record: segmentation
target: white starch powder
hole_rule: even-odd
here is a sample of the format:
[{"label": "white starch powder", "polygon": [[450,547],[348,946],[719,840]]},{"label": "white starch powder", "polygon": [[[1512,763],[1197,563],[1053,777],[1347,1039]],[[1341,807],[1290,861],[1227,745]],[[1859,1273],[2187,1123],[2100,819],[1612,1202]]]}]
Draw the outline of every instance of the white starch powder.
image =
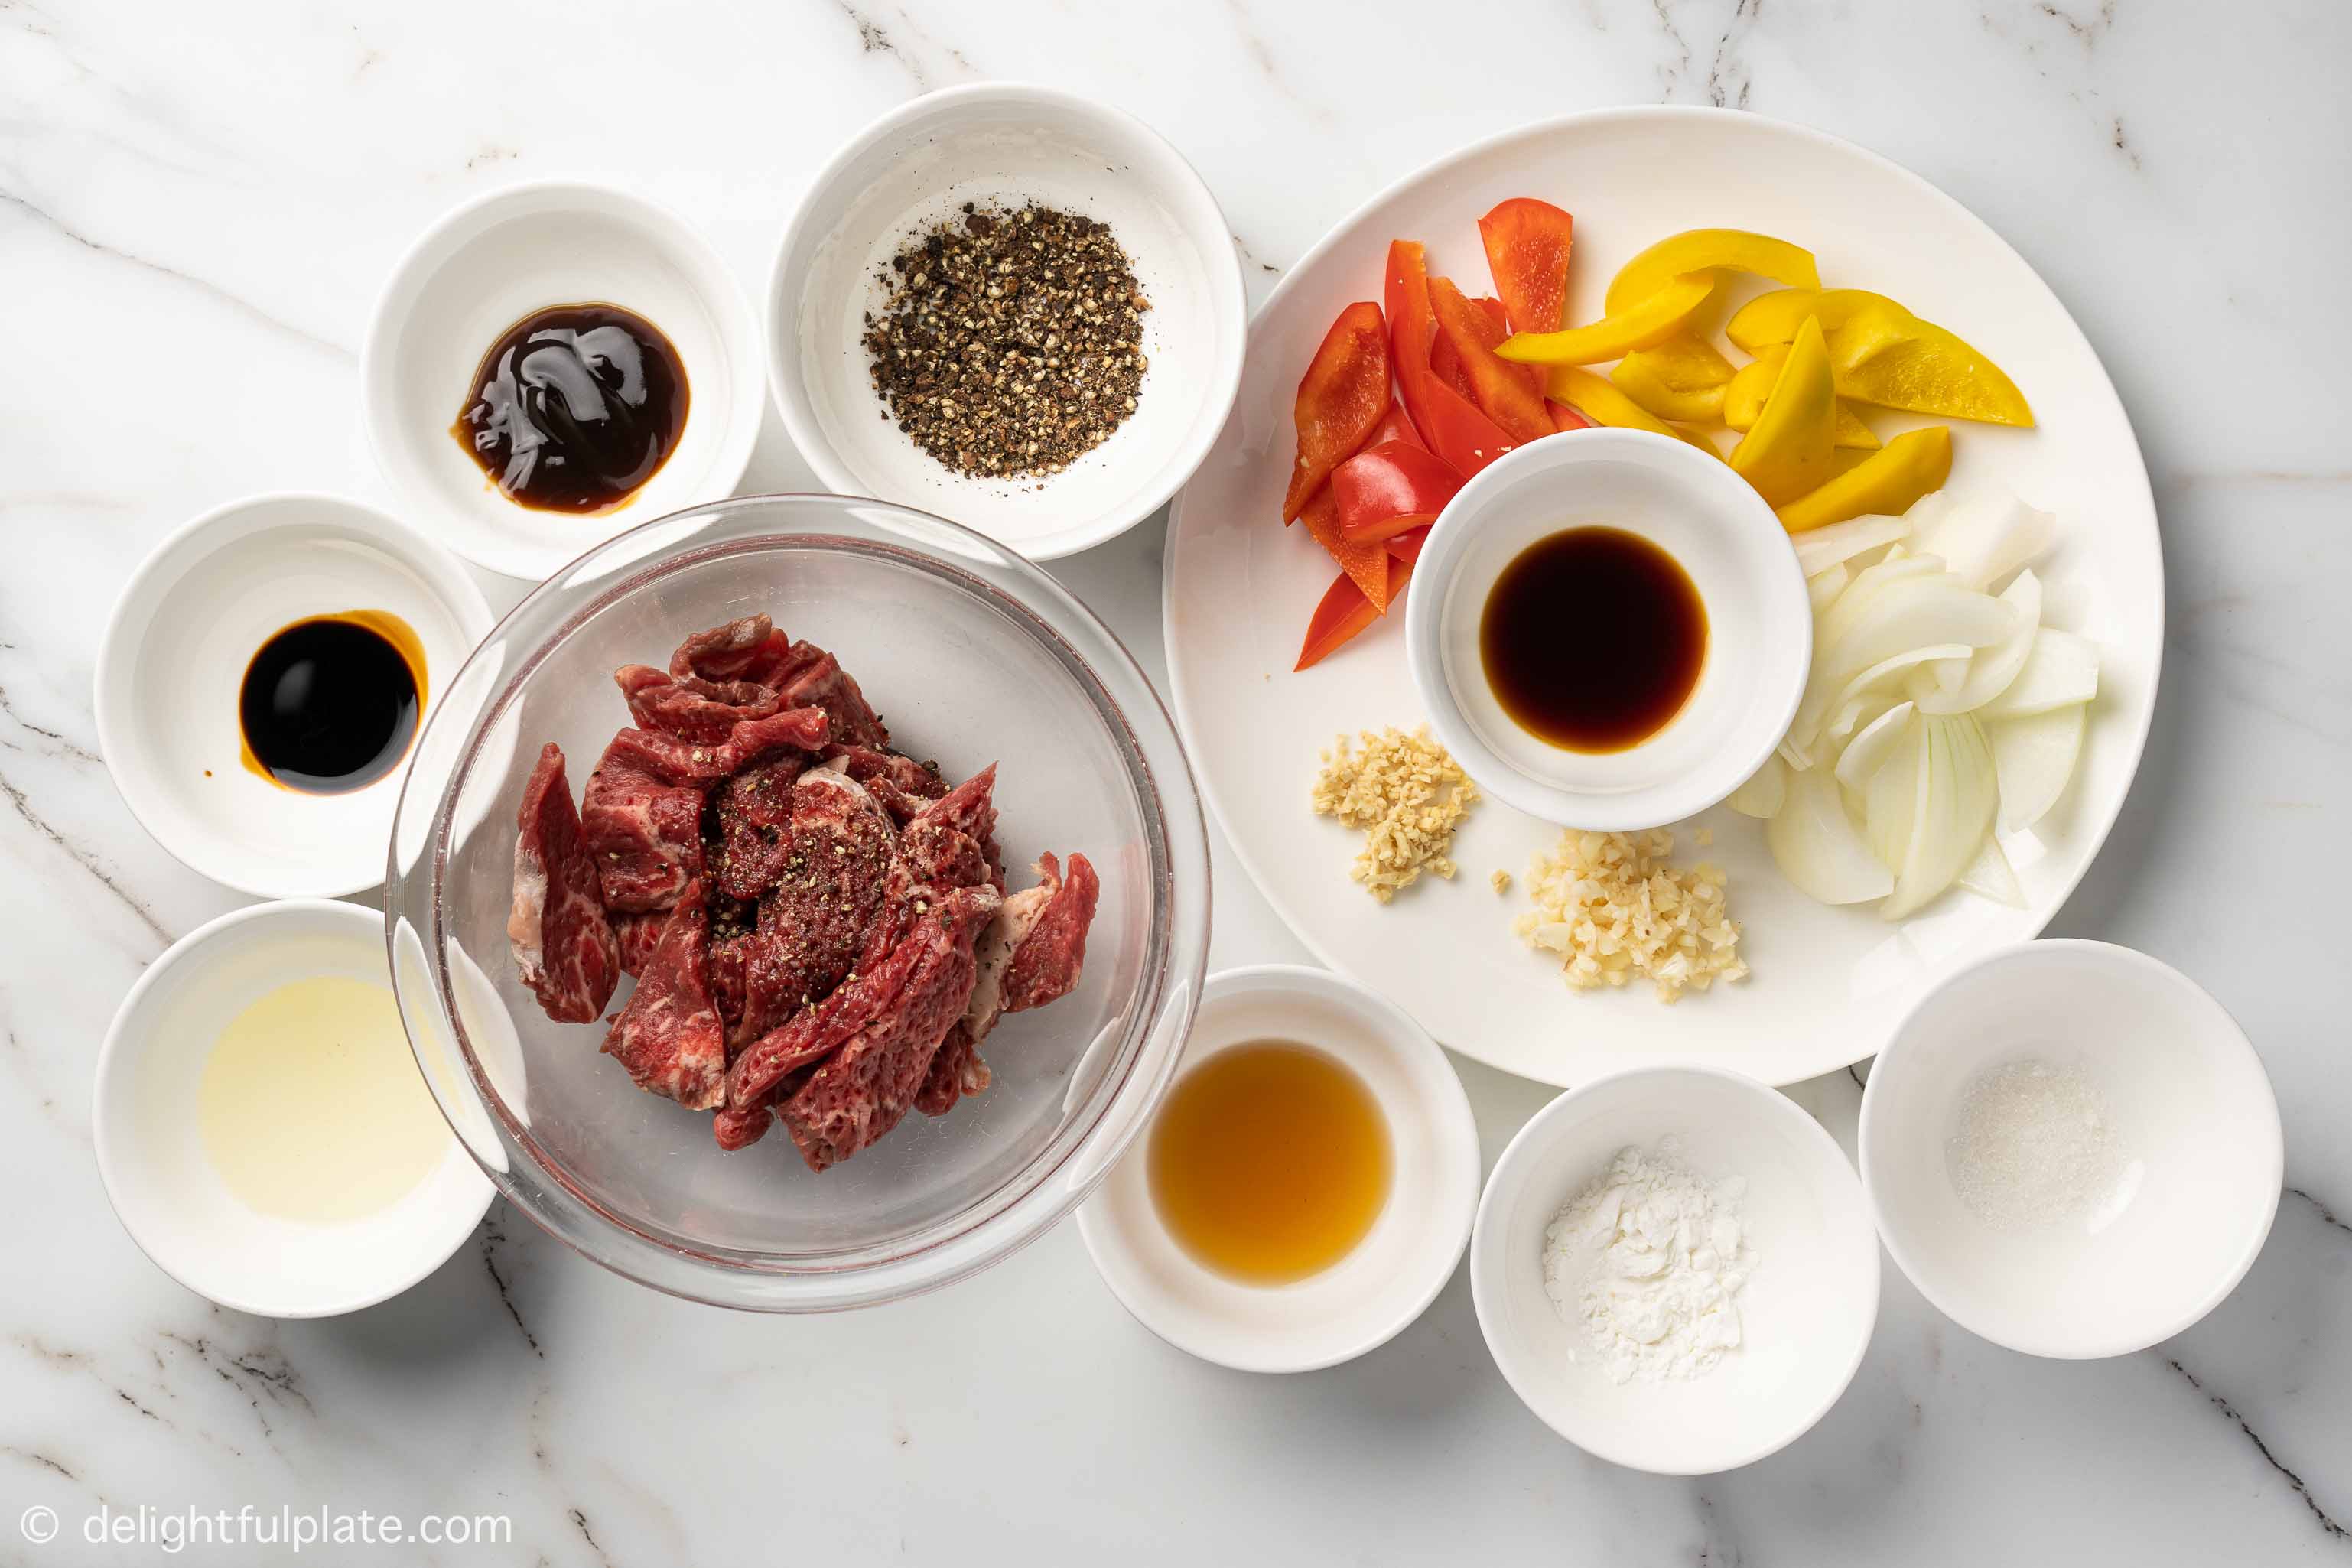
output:
[{"label": "white starch powder", "polygon": [[1552,1218],[1544,1236],[1546,1292],[1565,1320],[1579,1323],[1612,1382],[1680,1380],[1704,1373],[1741,1343],[1741,1321],[1734,1300],[1759,1262],[1744,1234],[1738,1211],[1748,1185],[1743,1176],[1711,1182],[1684,1162],[1678,1139],[1667,1136],[1654,1152],[1627,1147]]},{"label": "white starch powder", "polygon": [[1997,1230],[2017,1233],[2076,1223],[2092,1223],[2120,1205],[2127,1165],[2112,1114],[2098,1086],[2077,1066],[2022,1058],[1983,1070],[1970,1084],[1960,1105],[1957,1128],[1947,1143],[1947,1164],[1956,1191],[1970,1212]]}]

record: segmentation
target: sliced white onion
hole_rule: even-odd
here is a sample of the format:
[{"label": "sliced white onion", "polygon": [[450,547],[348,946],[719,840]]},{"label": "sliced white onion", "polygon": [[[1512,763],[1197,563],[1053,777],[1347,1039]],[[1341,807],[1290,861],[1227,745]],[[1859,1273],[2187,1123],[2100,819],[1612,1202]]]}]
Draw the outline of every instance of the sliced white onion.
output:
[{"label": "sliced white onion", "polygon": [[1980,708],[1979,716],[1990,720],[2028,716],[2093,700],[2098,690],[2098,655],[2096,646],[2083,637],[2044,626],[2036,631],[2032,650],[2014,679],[1997,696]]},{"label": "sliced white onion", "polygon": [[1811,611],[1817,616],[1822,614],[1836,599],[1851,581],[1851,574],[1844,563],[1839,563],[1818,574],[1807,577],[1807,584]]},{"label": "sliced white onion", "polygon": [[1966,585],[1982,590],[2045,552],[2055,541],[2056,519],[2008,494],[1984,493],[1956,500],[1922,520],[1914,508],[1911,548],[1940,556]]},{"label": "sliced white onion", "polygon": [[1972,714],[1921,718],[1918,723],[1924,749],[1917,806],[1894,891],[1880,910],[1885,919],[1898,920],[1916,911],[1948,888],[1975,858],[1991,826],[1998,795],[1995,768],[1982,727]]},{"label": "sliced white onion", "polygon": [[1849,585],[1817,620],[1815,641],[1816,651],[1843,637],[1882,591],[1901,581],[1941,574],[1941,563],[1930,557],[1901,556],[1892,552],[1880,563],[1853,574]]},{"label": "sliced white onion", "polygon": [[1801,890],[1823,903],[1839,904],[1859,902],[1887,895],[1895,882],[1885,866],[1874,857],[1848,816],[1835,780],[1824,770],[1808,770],[1789,777],[1785,802],[1766,830],[1768,843],[1783,875]]},{"label": "sliced white onion", "polygon": [[[1972,650],[1963,643],[1935,643],[1902,650],[1855,674],[1835,688],[1814,688],[1801,703],[1790,735],[1809,751],[1823,734],[1838,737],[1850,732],[1862,717],[1860,702],[1870,690],[1916,665],[1941,658],[1969,657]],[[1820,680],[1823,672],[1817,660],[1813,679]]]},{"label": "sliced white onion", "polygon": [[2014,909],[2026,907],[2021,885],[1997,838],[1988,834],[1975,859],[1958,875],[1958,887]]},{"label": "sliced white onion", "polygon": [[2040,821],[2063,795],[2078,761],[2086,722],[2087,704],[2077,703],[2033,715],[2000,721],[1987,726],[2000,794],[1999,826],[2001,832],[2017,832]]},{"label": "sliced white onion", "polygon": [[1904,865],[1924,806],[1926,793],[1924,776],[1927,755],[1922,723],[1915,721],[1904,727],[1890,753],[1872,774],[1864,789],[1864,835],[1872,852],[1891,873]]},{"label": "sliced white onion", "polygon": [[1841,629],[1815,657],[1839,679],[1901,652],[1927,645],[1959,644],[1969,649],[2003,641],[2015,627],[2017,613],[2012,606],[1986,595],[1959,586],[1946,574],[1894,583],[1877,593],[1850,626]]},{"label": "sliced white onion", "polygon": [[1916,673],[1910,689],[1922,712],[1948,715],[1974,710],[2001,696],[2016,679],[2033,650],[2044,605],[2042,584],[2030,569],[2021,571],[2000,597],[2018,614],[2018,629],[2001,643],[1979,650],[1962,668],[1962,678],[1956,688],[1944,686],[1945,665],[1934,666],[1937,689],[1923,694]]},{"label": "sliced white onion", "polygon": [[1789,770],[1780,754],[1777,752],[1768,757],[1760,768],[1726,800],[1726,804],[1732,809],[1751,817],[1770,820],[1780,810],[1785,797]]},{"label": "sliced white onion", "polygon": [[1809,577],[1824,572],[1870,550],[1905,538],[1910,532],[1912,524],[1901,516],[1865,515],[1797,534],[1793,542],[1801,567]]},{"label": "sliced white onion", "polygon": [[1916,709],[1913,703],[1906,700],[1891,708],[1856,733],[1842,751],[1834,769],[1835,777],[1843,786],[1859,791],[1865,788],[1869,780],[1894,751]]}]

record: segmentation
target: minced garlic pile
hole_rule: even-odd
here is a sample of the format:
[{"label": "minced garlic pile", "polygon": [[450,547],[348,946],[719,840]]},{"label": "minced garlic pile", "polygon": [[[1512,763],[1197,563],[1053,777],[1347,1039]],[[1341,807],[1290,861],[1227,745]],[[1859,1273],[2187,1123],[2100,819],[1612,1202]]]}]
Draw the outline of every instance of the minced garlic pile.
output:
[{"label": "minced garlic pile", "polygon": [[1344,734],[1321,756],[1324,765],[1312,794],[1313,810],[1364,833],[1364,841],[1349,873],[1384,904],[1425,872],[1450,879],[1456,870],[1449,853],[1454,830],[1480,797],[1475,786],[1443,747],[1430,738],[1425,726],[1408,736],[1393,728],[1360,732],[1360,752]]},{"label": "minced garlic pile", "polygon": [[1632,834],[1583,832],[1565,829],[1553,854],[1536,856],[1529,871],[1529,895],[1537,908],[1516,918],[1513,929],[1534,948],[1561,954],[1563,977],[1572,990],[1623,985],[1637,975],[1652,980],[1661,1002],[1674,1003],[1687,986],[1706,991],[1715,980],[1744,979],[1749,970],[1737,951],[1741,929],[1727,914],[1725,873],[1705,862],[1685,873],[1669,864],[1675,837],[1664,828]]}]

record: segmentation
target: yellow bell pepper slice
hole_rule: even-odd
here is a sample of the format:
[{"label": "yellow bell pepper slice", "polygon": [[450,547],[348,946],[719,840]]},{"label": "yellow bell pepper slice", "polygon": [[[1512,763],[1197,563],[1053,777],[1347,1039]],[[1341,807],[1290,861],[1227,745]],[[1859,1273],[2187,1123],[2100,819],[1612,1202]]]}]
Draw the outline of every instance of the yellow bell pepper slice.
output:
[{"label": "yellow bell pepper slice", "polygon": [[1951,450],[1949,426],[1937,426],[1902,434],[1845,472],[1776,510],[1784,528],[1792,534],[1864,515],[1898,515],[1945,483],[1950,470]]},{"label": "yellow bell pepper slice", "polygon": [[1820,290],[1791,289],[1760,294],[1741,307],[1725,325],[1725,333],[1734,344],[1751,353],[1760,353],[1766,346],[1790,343],[1807,316],[1818,317],[1825,332],[1834,332],[1863,309],[1879,306],[1907,315],[1905,308],[1885,296],[1861,289]]},{"label": "yellow bell pepper slice", "polygon": [[1719,458],[1720,454],[1703,434],[1678,427],[1651,414],[1599,374],[1575,365],[1562,365],[1549,371],[1545,388],[1548,398],[1570,405],[1599,425],[1637,429],[1677,437]]},{"label": "yellow bell pepper slice", "polygon": [[1803,496],[1830,479],[1837,400],[1824,335],[1818,321],[1808,317],[1790,348],[1780,372],[1752,427],[1730,453],[1730,465],[1775,507]]},{"label": "yellow bell pepper slice", "polygon": [[1910,315],[1890,302],[1856,310],[1830,338],[1830,355],[1838,394],[1858,402],[1918,413],[2017,426],[2033,426],[2035,420],[2021,390],[1994,363],[1949,331]]},{"label": "yellow bell pepper slice", "polygon": [[[1769,345],[1760,351],[1758,358],[1739,369],[1726,388],[1726,397],[1720,417],[1730,429],[1744,433],[1752,427],[1788,354],[1787,344]],[[1837,405],[1832,444],[1841,450],[1874,450],[1879,448],[1882,441],[1843,399]]]},{"label": "yellow bell pepper slice", "polygon": [[1720,419],[1727,388],[1734,374],[1734,366],[1711,345],[1684,331],[1652,349],[1636,351],[1624,356],[1610,373],[1612,382],[1642,407],[1662,418],[1694,422]]},{"label": "yellow bell pepper slice", "polygon": [[1821,283],[1813,254],[1790,243],[1764,235],[1735,229],[1709,228],[1684,231],[1655,243],[1631,258],[1612,279],[1604,298],[1604,313],[1612,316],[1652,296],[1678,276],[1719,268],[1759,275],[1796,288],[1819,290]]},{"label": "yellow bell pepper slice", "polygon": [[1660,289],[1622,311],[1613,311],[1596,322],[1559,331],[1517,334],[1504,341],[1496,351],[1505,360],[1549,366],[1583,364],[1620,358],[1630,352],[1655,347],[1675,335],[1713,290],[1715,280],[1710,273],[1702,272],[1669,279]]}]

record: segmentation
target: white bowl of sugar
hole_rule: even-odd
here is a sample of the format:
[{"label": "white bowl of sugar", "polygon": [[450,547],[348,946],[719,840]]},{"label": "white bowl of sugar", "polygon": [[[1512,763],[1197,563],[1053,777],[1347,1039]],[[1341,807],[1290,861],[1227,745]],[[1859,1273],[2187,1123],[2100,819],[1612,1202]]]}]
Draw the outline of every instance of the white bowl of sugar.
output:
[{"label": "white bowl of sugar", "polygon": [[1871,1068],[1860,1121],[1861,1171],[1884,1242],[1902,1269],[1937,1309],[1981,1338],[2031,1354],[2078,1360],[2131,1353],[2198,1322],[2236,1287],[2262,1248],[2275,1214],[2283,1176],[2283,1138],[2275,1098],[2253,1046],[2217,1001],[2176,970],[2133,950],[2089,941],[2048,940],[2001,950],[1959,971],[1920,1001]]}]

